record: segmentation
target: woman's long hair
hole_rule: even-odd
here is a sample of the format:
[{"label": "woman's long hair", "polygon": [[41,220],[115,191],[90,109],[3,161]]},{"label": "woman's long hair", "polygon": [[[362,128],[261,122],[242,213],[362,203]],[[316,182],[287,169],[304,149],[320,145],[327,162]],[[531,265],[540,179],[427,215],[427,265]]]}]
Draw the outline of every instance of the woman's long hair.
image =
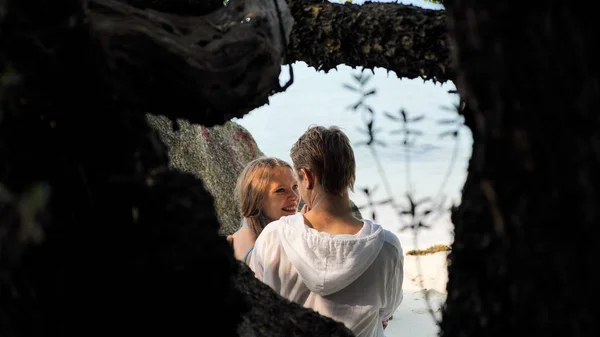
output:
[{"label": "woman's long hair", "polygon": [[270,180],[270,175],[272,170],[277,167],[285,167],[292,169],[291,165],[280,159],[273,157],[260,157],[248,163],[238,178],[235,190],[236,199],[237,199],[241,216],[247,220],[248,227],[258,236],[268,223],[268,219],[264,215],[261,208],[265,197]]}]

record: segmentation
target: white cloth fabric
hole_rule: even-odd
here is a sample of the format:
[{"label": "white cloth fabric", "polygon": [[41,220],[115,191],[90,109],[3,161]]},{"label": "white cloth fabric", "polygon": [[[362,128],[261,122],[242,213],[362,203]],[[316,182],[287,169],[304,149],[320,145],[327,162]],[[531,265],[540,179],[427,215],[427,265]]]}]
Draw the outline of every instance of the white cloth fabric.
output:
[{"label": "white cloth fabric", "polygon": [[384,337],[382,322],[390,317],[401,303],[403,296],[402,289],[404,256],[400,242],[395,234],[368,220],[363,220],[363,228],[355,235],[333,235],[317,231],[305,225],[303,215],[298,213],[270,223],[263,231],[256,241],[249,266],[254,271],[257,278],[268,285],[282,296],[343,323],[358,337]]}]

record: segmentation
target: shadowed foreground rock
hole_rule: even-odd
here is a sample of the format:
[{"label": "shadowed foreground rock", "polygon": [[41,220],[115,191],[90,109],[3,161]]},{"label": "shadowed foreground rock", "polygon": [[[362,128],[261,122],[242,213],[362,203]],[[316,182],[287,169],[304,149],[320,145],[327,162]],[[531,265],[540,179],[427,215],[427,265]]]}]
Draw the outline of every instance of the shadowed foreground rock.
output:
[{"label": "shadowed foreground rock", "polygon": [[253,273],[246,265],[241,265],[239,274],[235,282],[245,298],[252,303],[250,311],[242,317],[242,323],[238,326],[239,337],[274,337],[278,336],[295,337],[307,336],[316,337],[320,336],[335,337],[353,337],[353,333],[343,325],[329,318],[324,317],[311,309],[307,309],[297,304],[282,298],[274,292],[266,285],[255,278]]},{"label": "shadowed foreground rock", "polygon": [[[320,316],[293,314],[293,305],[271,292],[263,291],[256,297],[250,296],[258,285],[236,279],[239,267],[225,238],[221,236],[212,196],[196,176],[168,167],[167,148],[156,131],[148,125],[145,114],[154,105],[171,113],[173,118],[191,116],[204,125],[217,125],[231,118],[231,113],[210,106],[209,101],[216,98],[198,94],[210,81],[221,81],[199,70],[188,54],[182,50],[185,39],[163,39],[156,36],[173,35],[173,31],[155,21],[161,18],[185,23],[207,21],[203,18],[174,19],[169,16],[146,11],[132,11],[113,1],[93,1],[104,8],[89,6],[92,1],[71,0],[52,2],[37,0],[7,0],[0,3],[0,337],[92,336],[123,335],[201,336],[212,330],[225,337],[238,336],[238,325],[251,304],[261,314],[247,324],[261,336],[282,336],[276,324],[282,324],[282,317],[270,314],[279,312],[302,318],[296,336],[315,337],[336,329],[332,321]],[[250,68],[236,68],[252,78],[262,78],[264,66],[280,71],[280,62],[258,57]],[[259,40],[265,35],[252,34],[253,25],[237,26]],[[140,44],[125,45],[121,38],[146,44],[149,48],[140,48]],[[245,107],[236,113],[247,112],[246,101],[224,102]],[[253,47],[269,52],[273,49],[260,44]],[[246,88],[253,92],[253,83],[247,83]],[[246,284],[250,287],[242,292],[239,287]],[[155,82],[145,83],[153,75]]]},{"label": "shadowed foreground rock", "polygon": [[445,0],[449,16],[449,27],[455,46],[459,76],[455,85],[470,109],[462,112],[473,135],[473,148],[460,206],[453,211],[454,239],[448,263],[447,299],[440,328],[444,337],[482,336],[491,337],[520,336],[536,337],[555,336],[600,336],[597,295],[600,278],[596,272],[600,258],[597,240],[600,221],[600,75],[597,28],[598,14],[572,1],[525,3],[517,9],[495,0]]}]

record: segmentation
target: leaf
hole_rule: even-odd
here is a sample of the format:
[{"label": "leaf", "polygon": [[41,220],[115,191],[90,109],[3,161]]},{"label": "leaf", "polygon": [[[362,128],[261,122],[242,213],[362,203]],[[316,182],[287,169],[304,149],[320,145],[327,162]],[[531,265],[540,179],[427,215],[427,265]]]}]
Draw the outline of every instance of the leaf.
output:
[{"label": "leaf", "polygon": [[[366,85],[369,80],[371,79],[372,75],[365,74],[360,81],[361,86],[362,86]],[[373,71],[372,68],[371,70]]]},{"label": "leaf", "polygon": [[352,75],[356,80],[359,84],[360,83],[362,82],[363,74],[362,72],[357,74]]},{"label": "leaf", "polygon": [[417,122],[423,120],[425,117],[425,115],[419,115],[421,116],[414,117],[410,119],[410,122]]},{"label": "leaf", "polygon": [[357,88],[349,84],[344,83],[342,86],[347,89],[354,92],[358,92],[361,91]]},{"label": "leaf", "polygon": [[403,226],[400,230],[400,232],[402,232],[408,229],[411,229],[412,226],[410,225],[407,225]]},{"label": "leaf", "polygon": [[366,108],[372,116],[373,115],[374,115],[375,112],[374,111],[370,106],[366,106]]},{"label": "leaf", "polygon": [[370,91],[363,94],[363,97],[368,97],[368,96],[376,94],[376,89],[374,89],[370,90]]},{"label": "leaf", "polygon": [[348,110],[353,110],[355,111],[363,104],[362,101],[358,101],[357,103],[350,105],[345,108]]},{"label": "leaf", "polygon": [[431,229],[432,228],[428,225],[426,225],[420,221],[419,222],[417,226],[419,228]]},{"label": "leaf", "polygon": [[411,209],[412,210],[414,210],[415,206],[415,204],[410,194],[407,193],[406,196],[409,202]]},{"label": "leaf", "polygon": [[387,147],[387,144],[382,141],[376,140],[375,143],[383,147]]},{"label": "leaf", "polygon": [[439,137],[442,138],[449,136],[457,137],[458,135],[458,130],[448,130],[450,131],[441,132],[443,133],[439,134]]},{"label": "leaf", "polygon": [[407,129],[406,132],[408,134],[416,135],[420,136],[418,135],[423,135],[423,132],[419,130],[411,129]]},{"label": "leaf", "polygon": [[390,198],[386,199],[385,199],[376,203],[379,205],[383,205],[391,203],[393,200]]},{"label": "leaf", "polygon": [[454,106],[451,107],[447,106],[442,106],[440,107],[443,111],[444,110],[452,112],[457,112],[456,107]]},{"label": "leaf", "polygon": [[458,120],[456,119],[442,119],[437,121],[437,124],[454,124],[458,122]]},{"label": "leaf", "polygon": [[400,119],[397,117],[388,112],[384,112],[384,114],[386,117],[395,121],[399,121]]}]

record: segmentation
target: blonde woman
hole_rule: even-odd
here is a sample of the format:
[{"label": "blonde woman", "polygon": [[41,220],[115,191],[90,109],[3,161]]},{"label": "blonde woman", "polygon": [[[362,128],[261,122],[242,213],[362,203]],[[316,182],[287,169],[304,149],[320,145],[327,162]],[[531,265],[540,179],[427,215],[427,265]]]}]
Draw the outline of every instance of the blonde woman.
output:
[{"label": "blonde woman", "polygon": [[[235,191],[242,219],[242,228],[227,238],[234,247],[236,259],[249,263],[248,258],[257,237],[268,224],[284,216],[296,214],[299,202],[298,184],[291,165],[280,159],[272,157],[260,157],[248,163],[238,178]],[[235,240],[241,237],[245,238],[242,240]]]},{"label": "blonde woman", "polygon": [[355,157],[348,138],[339,128],[316,126],[308,129],[293,146],[290,153],[298,178],[300,194],[307,206],[306,212],[285,216],[270,224],[255,241],[249,264],[256,277],[284,297],[343,323],[358,337],[383,337],[387,322],[402,301],[403,265],[403,253],[401,245],[396,235],[377,224],[365,219],[359,220],[354,217],[349,203],[349,193],[355,182]]}]

